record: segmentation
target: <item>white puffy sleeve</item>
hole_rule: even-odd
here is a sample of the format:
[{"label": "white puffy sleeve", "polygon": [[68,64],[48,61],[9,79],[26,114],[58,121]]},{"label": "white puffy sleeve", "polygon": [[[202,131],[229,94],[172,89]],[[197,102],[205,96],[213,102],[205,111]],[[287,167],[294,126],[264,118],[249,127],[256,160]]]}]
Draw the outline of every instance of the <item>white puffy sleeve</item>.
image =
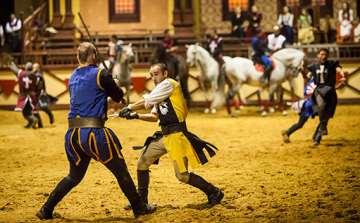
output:
[{"label": "white puffy sleeve", "polygon": [[155,89],[149,94],[142,95],[145,101],[145,108],[147,108],[147,109],[156,104],[163,101],[173,93],[174,88],[171,82],[170,81],[165,79],[155,87]]}]

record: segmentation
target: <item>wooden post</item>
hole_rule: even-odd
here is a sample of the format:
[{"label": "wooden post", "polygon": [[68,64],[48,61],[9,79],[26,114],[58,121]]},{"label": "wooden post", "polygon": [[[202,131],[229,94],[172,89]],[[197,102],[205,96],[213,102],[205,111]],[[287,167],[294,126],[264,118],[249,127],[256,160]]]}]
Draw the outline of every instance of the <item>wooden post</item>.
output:
[{"label": "wooden post", "polygon": [[173,24],[174,26],[178,25],[182,23],[181,18],[180,2],[180,0],[174,0],[174,4],[173,19]]},{"label": "wooden post", "polygon": [[60,0],[53,0],[53,19],[51,25],[52,27],[57,28],[61,28],[62,26],[61,19],[62,21],[62,15],[60,13]]},{"label": "wooden post", "polygon": [[25,51],[24,50],[24,44],[26,40],[25,39],[25,33],[23,32],[25,32],[24,28],[25,30],[24,23],[24,14],[22,10],[20,13],[21,27],[21,31],[20,29],[21,35],[21,42],[20,40],[21,46],[21,52]]},{"label": "wooden post", "polygon": [[73,22],[74,18],[74,14],[73,16],[72,11],[71,3],[72,5],[72,0],[66,0],[66,11],[65,18],[63,26],[65,28],[73,28],[74,26]]}]

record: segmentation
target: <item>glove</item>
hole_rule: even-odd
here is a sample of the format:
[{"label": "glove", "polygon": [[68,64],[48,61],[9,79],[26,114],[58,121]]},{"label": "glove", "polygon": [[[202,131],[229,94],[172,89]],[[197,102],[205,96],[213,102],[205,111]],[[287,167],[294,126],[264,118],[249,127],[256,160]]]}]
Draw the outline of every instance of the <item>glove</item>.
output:
[{"label": "glove", "polygon": [[126,116],[127,115],[131,115],[129,114],[133,112],[126,106],[120,111],[119,116],[120,117],[125,118]]},{"label": "glove", "polygon": [[139,114],[136,112],[130,112],[126,113],[125,119],[126,118],[127,120],[134,119],[139,119]]}]

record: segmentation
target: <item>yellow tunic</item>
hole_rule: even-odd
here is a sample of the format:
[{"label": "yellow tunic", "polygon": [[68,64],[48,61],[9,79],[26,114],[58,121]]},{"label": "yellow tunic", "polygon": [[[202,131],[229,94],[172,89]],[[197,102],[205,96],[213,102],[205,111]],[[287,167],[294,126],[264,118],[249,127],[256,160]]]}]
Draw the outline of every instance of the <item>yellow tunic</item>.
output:
[{"label": "yellow tunic", "polygon": [[[174,161],[176,161],[179,167],[180,172],[182,173],[187,171],[187,167],[184,162],[184,157],[186,157],[192,168],[198,167],[201,162],[190,142],[187,138],[182,132],[177,132],[179,133],[175,133],[163,136],[164,145],[174,165]],[[188,113],[188,109],[179,85],[175,80],[169,78],[168,80],[170,81],[174,88],[173,93],[166,99],[162,102],[158,104],[158,112],[160,121],[160,125],[164,126],[179,123],[185,121]]]}]

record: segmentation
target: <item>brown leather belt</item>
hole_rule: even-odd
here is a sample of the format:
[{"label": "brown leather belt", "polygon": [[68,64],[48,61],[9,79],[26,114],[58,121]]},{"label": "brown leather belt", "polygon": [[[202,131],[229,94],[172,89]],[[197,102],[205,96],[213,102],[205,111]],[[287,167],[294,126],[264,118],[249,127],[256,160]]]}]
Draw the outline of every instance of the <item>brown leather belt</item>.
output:
[{"label": "brown leather belt", "polygon": [[163,135],[167,135],[179,132],[185,132],[187,131],[186,122],[180,122],[182,123],[178,123],[171,125],[165,126],[161,126],[162,133]]},{"label": "brown leather belt", "polygon": [[35,95],[35,92],[33,91],[29,91],[31,92],[20,92],[20,95]]},{"label": "brown leather belt", "polygon": [[76,118],[68,119],[68,125],[70,129],[73,128],[104,128],[105,126],[105,120],[101,118],[90,117],[86,117],[84,118]]}]

